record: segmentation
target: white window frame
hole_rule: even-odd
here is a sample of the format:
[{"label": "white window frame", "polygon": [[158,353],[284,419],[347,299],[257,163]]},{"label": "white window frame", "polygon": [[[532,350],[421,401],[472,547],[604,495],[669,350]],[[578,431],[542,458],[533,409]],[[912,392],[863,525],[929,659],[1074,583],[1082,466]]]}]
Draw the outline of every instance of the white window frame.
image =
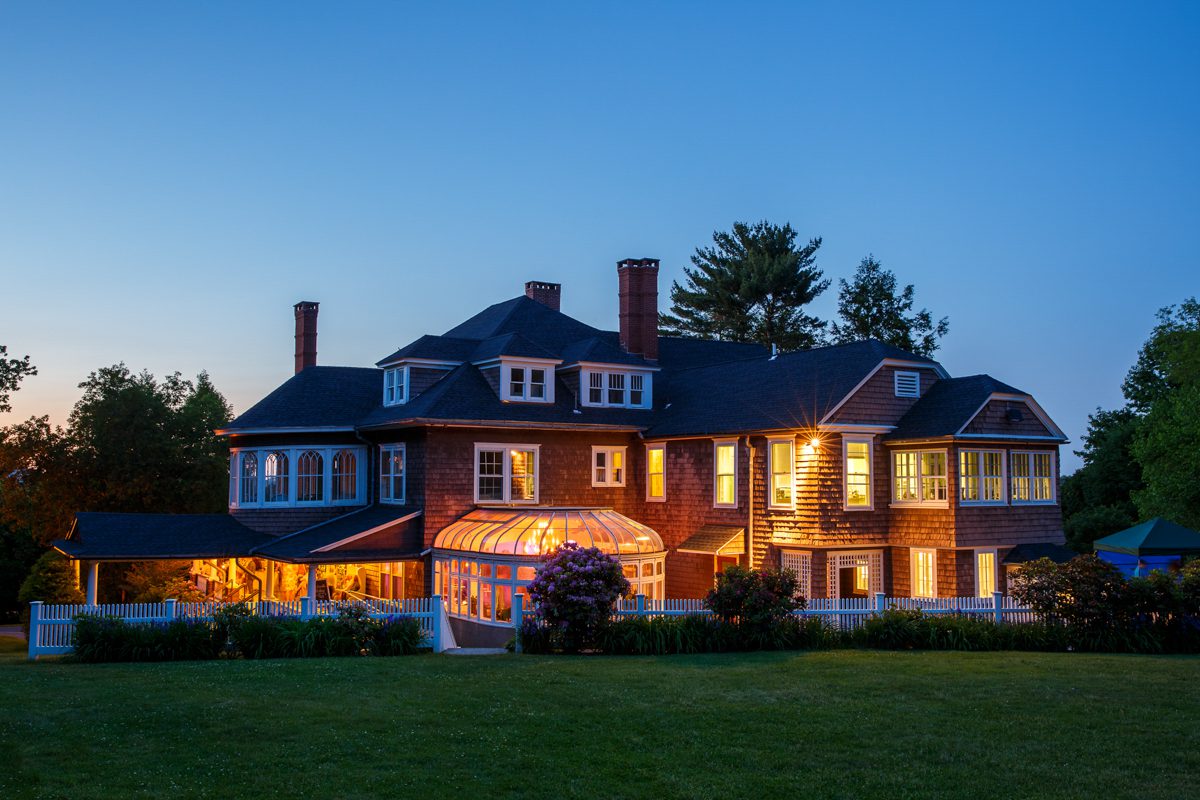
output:
[{"label": "white window frame", "polygon": [[[713,481],[712,496],[714,508],[738,508],[738,450],[739,438],[726,438],[724,439],[714,439],[713,444]],[[733,446],[733,503],[718,503],[720,477],[718,473],[719,449],[725,446]]]},{"label": "white window frame", "polygon": [[[473,489],[474,503],[482,505],[537,505],[540,489],[540,444],[518,443],[501,443],[475,442],[473,450]],[[503,499],[481,499],[479,492],[479,454],[484,451],[498,451],[502,453],[502,491]],[[515,450],[524,451],[533,450],[533,498],[511,500],[511,490],[512,472],[511,453]]]},{"label": "white window frame", "polygon": [[[622,488],[626,485],[628,469],[627,446],[597,446],[593,445],[591,449],[591,486],[598,488],[604,487],[613,488]],[[622,464],[619,483],[613,479],[612,456],[620,452]],[[605,454],[605,480],[600,482],[597,478],[597,472],[599,468],[596,463],[598,454]]]},{"label": "white window frame", "polygon": [[[874,485],[875,481],[874,466],[874,435],[842,434],[842,468],[843,510],[848,511],[874,511]],[[869,502],[865,505],[851,505],[849,501],[848,478],[848,447],[849,443],[865,443],[867,447],[868,458],[867,459],[868,467],[867,498]]]},{"label": "white window frame", "polygon": [[[1030,499],[1026,500],[1017,499],[1017,493],[1011,490],[1011,482],[1009,488],[1010,504],[1026,506],[1033,505],[1054,505],[1058,503],[1057,490],[1057,465],[1056,458],[1057,454],[1053,451],[1039,450],[1014,450],[1009,452],[1009,466],[1008,473],[1010,482],[1016,480],[1014,465],[1017,459],[1021,458],[1027,461],[1029,469],[1028,475],[1024,478],[1030,481]],[[1048,456],[1050,461],[1049,476],[1050,499],[1033,499],[1033,481],[1038,480],[1033,471],[1034,455],[1043,455]]]},{"label": "white window frame", "polygon": [[[583,366],[580,370],[580,404],[586,407],[648,409],[652,407],[653,387],[653,372],[639,370],[609,369]],[[609,393],[613,376],[621,376],[623,383],[621,390],[623,401],[618,403],[610,402]],[[633,376],[640,376],[642,384],[642,404],[634,405],[631,400]],[[595,402],[591,400],[592,375],[600,376],[601,402]]]},{"label": "white window frame", "polygon": [[[937,581],[938,577],[937,568],[937,548],[909,548],[910,570],[910,596],[924,598],[938,598]],[[929,594],[918,594],[918,554],[930,554],[930,565],[931,573]]]},{"label": "white window frame", "polygon": [[[231,496],[229,507],[233,509],[273,509],[294,507],[355,506],[367,504],[368,475],[369,471],[366,446],[342,444],[245,447],[230,448],[231,460],[238,470],[236,494]],[[321,456],[322,466],[321,480],[322,486],[322,499],[315,501],[298,501],[298,479],[299,457],[307,451],[314,451]],[[356,458],[355,498],[332,500],[333,485],[332,464],[334,454],[343,450],[350,451]],[[284,454],[288,460],[288,489],[286,498],[269,502],[265,501],[266,475],[265,465],[267,456],[274,451]],[[256,500],[249,502],[242,502],[241,464],[243,455],[252,454],[258,460],[255,478]]]},{"label": "white window frame", "polygon": [[[1009,495],[1008,476],[1008,461],[1004,449],[972,448],[960,448],[959,453],[957,480],[958,485],[956,495],[961,506],[1002,506],[1007,504]],[[969,455],[974,456],[979,472],[976,478],[979,482],[979,499],[972,500],[963,498],[963,493],[966,482],[966,476],[962,468],[963,457]],[[996,500],[989,500],[983,499],[983,479],[999,477],[1000,483],[1000,498]],[[985,454],[996,454],[1000,456],[1000,476],[983,475],[982,468]]]},{"label": "white window frame", "polygon": [[[796,450],[794,437],[770,437],[767,441],[767,490],[768,508],[774,510],[794,510],[796,498]],[[786,503],[778,503],[775,498],[775,480],[776,474],[782,475],[786,473],[790,478],[790,487],[789,498]],[[788,455],[787,469],[776,472],[776,465],[774,455],[774,445],[785,444],[788,448]]]},{"label": "white window frame", "polygon": [[[926,448],[921,450],[903,449],[893,450],[890,455],[891,486],[890,491],[892,507],[907,508],[949,508],[950,502],[950,471],[949,450],[939,448]],[[925,478],[922,463],[924,454],[942,454],[945,466],[946,500],[923,500],[923,482]],[[896,477],[895,473],[896,457],[902,454],[916,454],[916,474],[917,500],[898,500],[896,492]]]},{"label": "white window frame", "polygon": [[[646,445],[646,502],[666,502],[666,494],[667,458],[666,443],[649,444]],[[657,451],[661,453],[662,474],[662,493],[659,497],[651,494],[650,451]]]},{"label": "white window frame", "polygon": [[[978,597],[992,597],[992,593],[998,590],[999,585],[998,574],[999,561],[997,548],[977,548],[973,550],[973,556],[975,580],[975,595]],[[981,554],[991,554],[992,558],[992,572],[991,581],[992,587],[991,591],[985,594],[982,591],[979,566],[979,559]]]},{"label": "white window frame", "polygon": [[[556,362],[548,361],[517,361],[503,360],[500,365],[500,394],[502,402],[511,402],[541,404],[550,404],[554,402],[555,367]],[[544,392],[541,398],[531,397],[533,383],[532,372],[536,370],[542,371],[544,379]],[[522,392],[518,396],[512,393],[512,369],[524,370],[521,382]]]},{"label": "white window frame", "polygon": [[408,400],[410,382],[409,365],[390,367],[384,370],[383,406],[392,406],[405,404]]},{"label": "white window frame", "polygon": [[[901,398],[919,398],[921,378],[920,372],[912,371],[902,371],[898,370],[893,372],[894,396]],[[902,381],[911,381],[915,383],[915,389],[902,388]]]},{"label": "white window frame", "polygon": [[[392,504],[401,505],[406,502],[407,490],[407,460],[406,445],[402,443],[379,445],[379,503],[384,504]],[[385,477],[384,468],[385,463],[390,464],[392,454],[399,452],[401,459],[401,494],[400,498],[392,497],[385,497],[383,486]],[[389,480],[389,486],[392,486],[394,475],[389,472],[386,476]]]}]

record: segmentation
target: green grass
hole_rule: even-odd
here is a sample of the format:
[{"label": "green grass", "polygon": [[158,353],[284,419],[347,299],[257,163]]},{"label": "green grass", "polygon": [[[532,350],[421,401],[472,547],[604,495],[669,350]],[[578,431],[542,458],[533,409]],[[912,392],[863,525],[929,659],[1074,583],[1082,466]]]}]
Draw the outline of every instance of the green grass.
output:
[{"label": "green grass", "polygon": [[0,798],[191,797],[313,798],[404,797],[677,797],[681,798],[948,797],[1194,797],[1200,772],[1200,658],[1056,654],[844,651],[650,658],[558,657],[436,657],[120,665],[28,664],[14,651],[0,658]]}]

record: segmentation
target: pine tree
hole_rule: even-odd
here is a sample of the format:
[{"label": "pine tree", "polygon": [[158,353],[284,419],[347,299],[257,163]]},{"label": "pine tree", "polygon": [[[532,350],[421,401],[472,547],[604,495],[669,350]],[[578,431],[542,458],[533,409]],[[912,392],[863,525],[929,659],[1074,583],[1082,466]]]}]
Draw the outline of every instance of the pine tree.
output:
[{"label": "pine tree", "polygon": [[788,224],[779,227],[764,221],[752,225],[736,221],[730,232],[713,232],[714,246],[697,248],[691,259],[693,268],[685,268],[686,285],[674,282],[671,291],[672,311],[660,315],[660,329],[663,334],[774,345],[784,351],[809,348],[820,342],[824,324],[817,318],[803,313],[803,309],[830,285],[815,264],[815,255],[821,244],[821,238],[813,238],[804,246],[796,247],[796,231]]},{"label": "pine tree", "polygon": [[938,339],[946,334],[950,328],[948,318],[944,317],[935,324],[929,311],[925,309],[911,314],[914,303],[914,287],[910,283],[897,295],[897,280],[894,273],[886,269],[870,254],[861,261],[851,281],[839,280],[838,312],[840,320],[830,323],[831,341],[837,345],[868,339],[876,339],[918,355],[931,356],[939,347]]}]

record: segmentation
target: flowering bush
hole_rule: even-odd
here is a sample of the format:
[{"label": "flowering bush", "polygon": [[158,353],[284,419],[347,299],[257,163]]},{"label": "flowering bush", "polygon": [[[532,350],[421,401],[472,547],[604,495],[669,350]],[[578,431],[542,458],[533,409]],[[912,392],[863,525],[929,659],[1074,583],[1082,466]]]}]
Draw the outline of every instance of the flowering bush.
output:
[{"label": "flowering bush", "polygon": [[615,602],[631,588],[622,572],[620,561],[596,548],[582,548],[568,541],[547,559],[527,588],[527,595],[534,605],[534,613],[546,624],[560,632],[563,649],[572,652],[594,644],[598,631],[609,621]]},{"label": "flowering bush", "polygon": [[769,626],[785,618],[794,611],[805,608],[806,601],[799,593],[799,583],[794,571],[778,569],[750,569],[737,565],[728,567],[717,576],[717,586],[710,591],[705,599],[705,606],[722,620],[758,627]]}]

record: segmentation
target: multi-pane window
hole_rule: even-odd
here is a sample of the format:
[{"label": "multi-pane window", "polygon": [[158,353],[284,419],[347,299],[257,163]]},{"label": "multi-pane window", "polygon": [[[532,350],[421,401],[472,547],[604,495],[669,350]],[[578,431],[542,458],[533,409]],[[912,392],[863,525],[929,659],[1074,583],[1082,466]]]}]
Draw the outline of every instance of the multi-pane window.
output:
[{"label": "multi-pane window", "polygon": [[510,377],[509,384],[509,394],[512,399],[523,399],[525,396],[525,379],[526,369],[519,367],[510,367],[509,372]]},{"label": "multi-pane window", "polygon": [[845,439],[844,444],[844,456],[845,508],[850,509],[870,509],[872,505],[871,478],[871,442],[867,440],[859,440]]},{"label": "multi-pane window", "polygon": [[509,400],[535,402],[547,402],[553,399],[548,389],[549,373],[546,367],[524,366],[505,366],[504,371],[507,376],[505,393],[502,399]]},{"label": "multi-pane window", "polygon": [[583,405],[592,406],[638,408],[646,408],[650,407],[651,378],[648,374],[624,371],[584,369],[584,384],[587,388]]},{"label": "multi-pane window", "polygon": [[253,452],[239,453],[240,465],[240,481],[238,502],[243,505],[254,504],[258,502],[258,456]]},{"label": "multi-pane window", "polygon": [[1012,452],[1010,458],[1010,479],[1011,498],[1013,503],[1053,503],[1055,499],[1053,454],[1049,452]]},{"label": "multi-pane window", "polygon": [[660,501],[665,500],[665,443],[655,445],[648,445],[646,453],[647,461],[647,499],[653,501]]},{"label": "multi-pane window", "polygon": [[714,447],[714,505],[720,507],[736,507],[737,503],[736,488],[736,453],[737,445],[736,441],[717,441]]},{"label": "multi-pane window", "polygon": [[592,479],[592,487],[623,487],[625,483],[625,463],[626,447],[603,447],[593,446],[592,451],[593,466]]},{"label": "multi-pane window", "polygon": [[394,367],[384,370],[384,395],[383,402],[385,406],[407,403],[408,375],[408,367]]},{"label": "multi-pane window", "polygon": [[794,469],[795,465],[794,452],[794,439],[772,440],[768,442],[768,464],[770,477],[769,498],[769,506],[777,508],[792,508],[794,504],[794,488],[795,484]]},{"label": "multi-pane window", "polygon": [[405,502],[405,484],[406,450],[403,444],[380,446],[380,498],[381,502],[400,503]]},{"label": "multi-pane window", "polygon": [[265,503],[280,503],[289,501],[289,459],[286,453],[279,451],[274,451],[267,454],[263,465],[264,477],[264,485],[263,498]]},{"label": "multi-pane window", "polygon": [[984,597],[991,597],[996,590],[996,550],[978,550],[976,554],[976,580],[977,596]]},{"label": "multi-pane window", "polygon": [[537,502],[537,475],[538,453],[536,445],[502,445],[476,444],[476,502]]},{"label": "multi-pane window", "polygon": [[296,501],[301,502],[322,502],[324,498],[324,465],[322,455],[318,452],[310,450],[301,453],[297,460],[297,492]]},{"label": "multi-pane window", "polygon": [[936,551],[931,549],[914,549],[910,549],[911,559],[912,597],[936,597]]},{"label": "multi-pane window", "polygon": [[332,460],[332,494],[331,499],[336,502],[353,500],[357,499],[357,456],[352,450],[339,450],[334,453]]},{"label": "multi-pane window", "polygon": [[531,368],[529,371],[529,398],[533,400],[541,400],[546,398],[546,370],[542,368]]},{"label": "multi-pane window", "polygon": [[945,451],[905,451],[893,453],[893,503],[944,505],[947,501],[948,495],[947,456]]},{"label": "multi-pane window", "polygon": [[965,450],[960,452],[960,472],[959,477],[960,501],[964,503],[1004,503],[1004,451],[973,451]]}]

